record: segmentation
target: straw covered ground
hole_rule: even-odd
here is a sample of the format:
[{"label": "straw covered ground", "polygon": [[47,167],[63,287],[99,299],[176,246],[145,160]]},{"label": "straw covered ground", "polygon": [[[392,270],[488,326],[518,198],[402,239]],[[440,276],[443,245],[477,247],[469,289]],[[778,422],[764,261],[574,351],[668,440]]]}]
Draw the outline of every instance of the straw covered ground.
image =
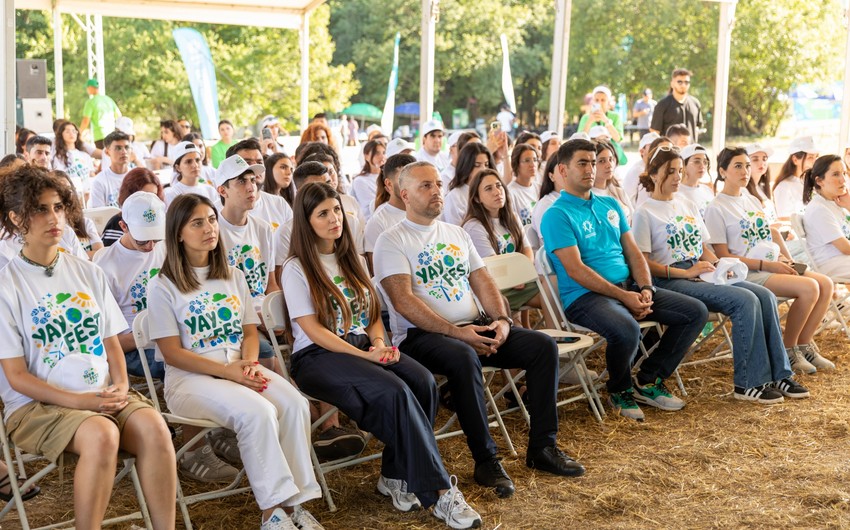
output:
[{"label": "straw covered ground", "polygon": [[[850,378],[850,351],[845,334],[830,329],[817,337],[822,351],[838,365],[838,370],[797,378],[812,391],[812,398],[766,406],[732,400],[732,370],[730,360],[685,368],[681,371],[688,393],[686,409],[673,414],[649,409],[644,424],[609,415],[602,426],[589,414],[585,401],[560,408],[560,446],[588,467],[585,477],[567,480],[531,471],[523,465],[527,427],[516,413],[505,418],[520,457],[505,456],[504,465],[518,487],[512,499],[502,500],[474,483],[472,461],[462,436],[439,442],[448,472],[457,475],[462,492],[483,517],[483,529],[565,528],[578,525],[584,528],[850,528],[850,413],[847,382]],[[339,510],[331,514],[322,500],[309,503],[309,508],[328,529],[447,528],[427,513],[398,514],[387,499],[374,492],[380,464],[373,462],[327,475]],[[260,512],[250,495],[197,504],[190,510],[195,529],[258,529]],[[55,478],[41,482],[42,494],[26,504],[32,520],[41,523],[68,515],[72,493],[70,481],[60,484]],[[136,508],[129,484],[117,487],[110,509]],[[0,523],[3,528],[20,528],[13,513]],[[494,430],[494,438],[502,446],[500,435]],[[373,441],[367,451],[379,446]],[[599,356],[590,360],[598,366]],[[195,489],[186,484],[187,493]]]}]

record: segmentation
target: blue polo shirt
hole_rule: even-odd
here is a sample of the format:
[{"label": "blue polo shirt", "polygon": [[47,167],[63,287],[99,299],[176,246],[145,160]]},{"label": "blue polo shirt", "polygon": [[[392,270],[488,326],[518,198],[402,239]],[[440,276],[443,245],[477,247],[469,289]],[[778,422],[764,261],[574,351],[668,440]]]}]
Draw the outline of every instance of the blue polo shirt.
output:
[{"label": "blue polo shirt", "polygon": [[631,273],[624,256],[620,239],[622,235],[630,230],[626,217],[615,199],[596,195],[591,192],[590,199],[586,200],[562,191],[559,197],[542,217],[541,229],[547,254],[557,275],[560,298],[565,309],[581,296],[589,292],[568,275],[560,260],[554,253],[558,249],[577,246],[580,253],[582,262],[606,280],[615,284],[625,281]]}]

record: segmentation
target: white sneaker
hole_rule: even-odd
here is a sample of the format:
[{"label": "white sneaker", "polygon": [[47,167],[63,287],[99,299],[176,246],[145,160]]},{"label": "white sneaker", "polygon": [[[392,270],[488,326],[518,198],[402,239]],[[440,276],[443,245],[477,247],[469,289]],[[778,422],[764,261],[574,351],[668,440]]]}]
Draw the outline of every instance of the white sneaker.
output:
[{"label": "white sneaker", "polygon": [[416,495],[407,491],[407,484],[405,480],[387,478],[381,475],[377,484],[377,491],[383,495],[391,498],[394,506],[397,510],[404,512],[408,512],[421,509],[422,506]]},{"label": "white sneaker", "polygon": [[802,344],[798,346],[800,352],[806,360],[819,370],[831,370],[835,369],[835,364],[821,355],[817,346],[814,342],[807,344]]},{"label": "white sneaker", "polygon": [[261,523],[260,530],[298,530],[298,528],[290,517],[282,508],[276,508],[268,520]]},{"label": "white sneaker", "polygon": [[298,529],[305,530],[324,530],[324,528],[315,518],[311,513],[300,505],[294,507],[294,510],[290,517],[292,522]]},{"label": "white sneaker", "polygon": [[795,346],[790,348],[786,348],[786,350],[792,370],[799,373],[812,374],[817,372],[817,367],[808,361],[803,355],[798,346]]},{"label": "white sneaker", "polygon": [[237,440],[236,435],[233,431],[225,428],[218,428],[210,431],[206,437],[210,446],[211,446],[218,457],[232,464],[242,467],[242,462]]},{"label": "white sneaker", "polygon": [[432,513],[434,516],[443,521],[451,528],[460,530],[471,528],[477,528],[481,526],[482,522],[480,515],[467,504],[462,493],[457,488],[457,478],[453,474],[450,479],[451,486],[449,490],[440,496],[433,508]]},{"label": "white sneaker", "polygon": [[219,459],[215,454],[211,446],[205,444],[202,448],[185,453],[180,461],[180,469],[182,473],[191,478],[203,482],[229,482],[235,479],[238,473],[238,470]]}]

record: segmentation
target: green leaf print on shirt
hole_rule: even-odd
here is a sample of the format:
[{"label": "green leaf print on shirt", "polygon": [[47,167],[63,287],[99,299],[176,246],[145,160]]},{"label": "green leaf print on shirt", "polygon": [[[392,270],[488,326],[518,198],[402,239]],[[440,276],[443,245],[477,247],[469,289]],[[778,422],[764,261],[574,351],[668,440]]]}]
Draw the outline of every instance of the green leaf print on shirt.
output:
[{"label": "green leaf print on shirt", "polygon": [[100,332],[101,314],[95,300],[90,294],[80,291],[69,293],[45,294],[30,314],[32,323],[30,337],[35,341],[35,345],[41,356],[41,362],[51,367],[55,366],[58,361],[70,353],[90,354],[100,356],[105,352]]},{"label": "green leaf print on shirt", "polygon": [[417,257],[414,273],[414,281],[425,288],[428,295],[436,299],[444,299],[448,302],[461,300],[470,289],[468,278],[469,270],[468,258],[457,245],[440,243],[434,244],[429,242]]}]

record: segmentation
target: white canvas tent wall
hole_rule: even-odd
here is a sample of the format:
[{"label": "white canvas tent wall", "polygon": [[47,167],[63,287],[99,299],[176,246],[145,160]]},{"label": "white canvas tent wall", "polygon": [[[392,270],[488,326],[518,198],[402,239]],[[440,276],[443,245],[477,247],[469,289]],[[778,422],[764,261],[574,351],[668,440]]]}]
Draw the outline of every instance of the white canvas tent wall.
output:
[{"label": "white canvas tent wall", "polygon": [[309,15],[325,0],[134,0],[130,2],[123,0],[3,0],[3,8],[0,18],[0,40],[3,44],[3,78],[0,84],[0,97],[3,103],[0,107],[0,122],[3,128],[3,138],[6,152],[12,152],[15,120],[15,9],[27,9],[53,11],[56,59],[55,64],[57,104],[61,110],[63,86],[62,78],[61,29],[59,13],[86,14],[102,16],[185,21],[191,23],[202,23],[240,25],[300,30],[301,58],[301,129],[305,128],[308,122],[309,64]]}]

